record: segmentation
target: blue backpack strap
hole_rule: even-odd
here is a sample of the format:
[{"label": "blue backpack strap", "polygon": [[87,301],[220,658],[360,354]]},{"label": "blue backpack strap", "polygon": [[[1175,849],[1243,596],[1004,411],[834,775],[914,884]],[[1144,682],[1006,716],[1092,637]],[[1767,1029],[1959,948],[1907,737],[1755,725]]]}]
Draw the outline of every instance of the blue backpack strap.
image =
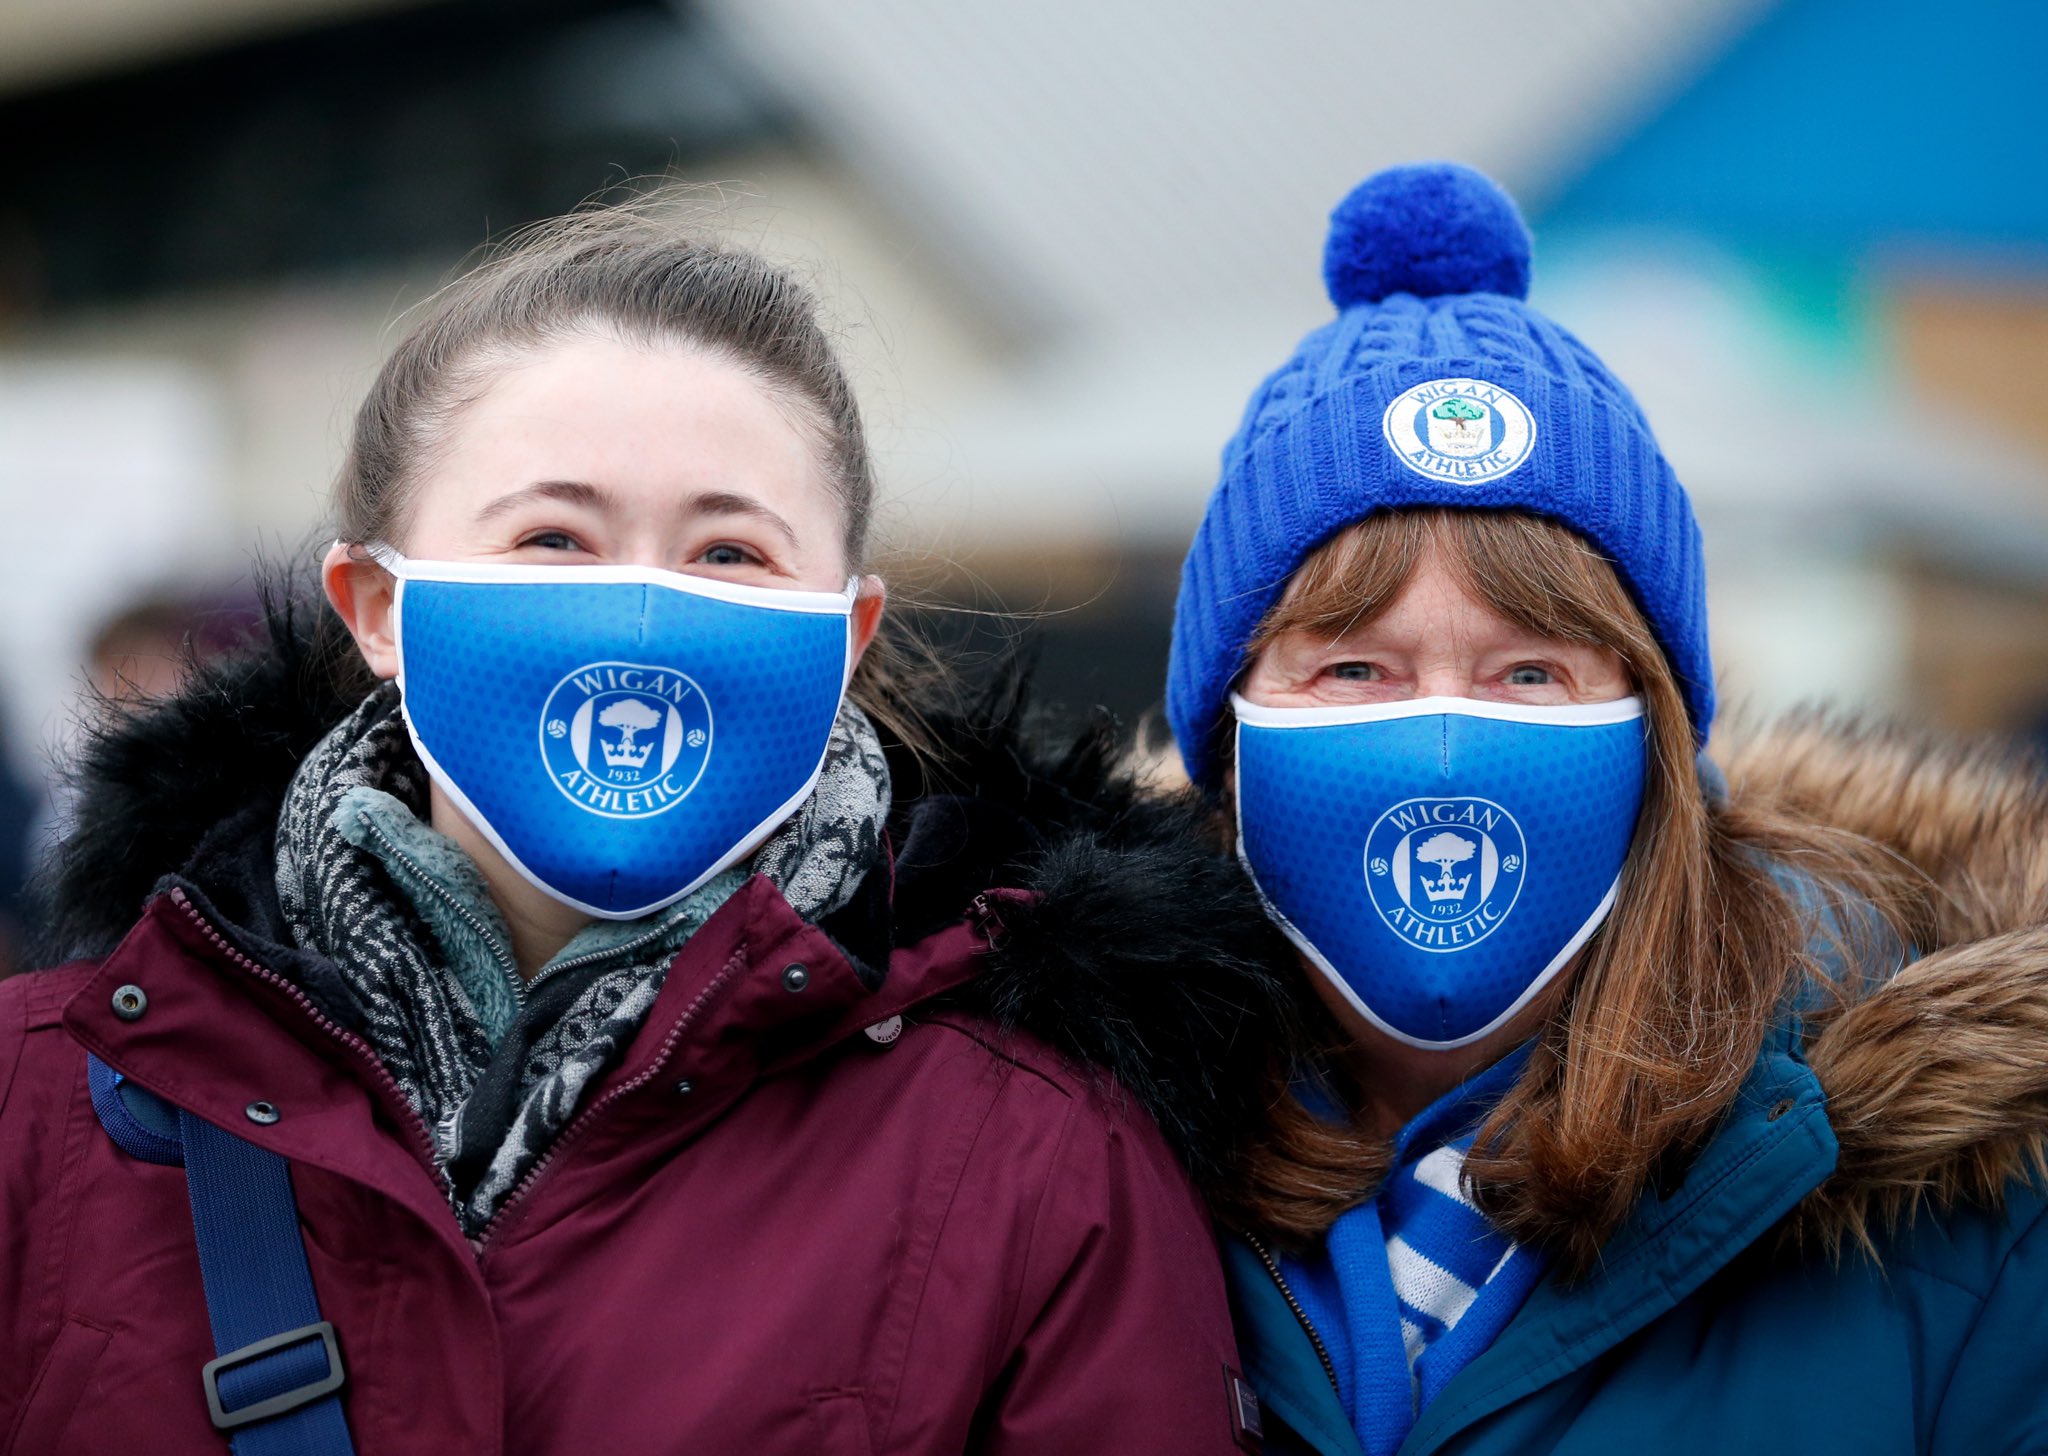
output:
[{"label": "blue backpack strap", "polygon": [[306,1257],[286,1160],[180,1110],[181,1137],[207,1307],[218,1357],[202,1372],[214,1425],[233,1430],[234,1456],[325,1456],[353,1451],[337,1391],[345,1378],[332,1324],[321,1319]]},{"label": "blue backpack strap", "polygon": [[208,1316],[218,1357],[203,1368],[202,1379],[213,1424],[231,1434],[234,1456],[352,1456],[353,1448],[338,1392],[346,1377],[332,1324],[321,1319],[305,1253],[286,1160],[166,1103],[91,1056],[87,1073],[95,1112],[115,1144],[139,1159],[185,1166]]},{"label": "blue backpack strap", "polygon": [[88,1084],[94,1110],[105,1131],[121,1150],[141,1161],[180,1167],[184,1162],[177,1111],[157,1097],[129,1081],[122,1074],[88,1054]]}]

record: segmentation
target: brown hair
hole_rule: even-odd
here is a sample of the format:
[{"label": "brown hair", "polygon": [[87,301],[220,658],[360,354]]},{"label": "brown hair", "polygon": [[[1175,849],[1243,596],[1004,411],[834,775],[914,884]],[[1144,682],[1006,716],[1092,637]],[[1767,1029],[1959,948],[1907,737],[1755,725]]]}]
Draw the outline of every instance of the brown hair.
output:
[{"label": "brown hair", "polygon": [[[850,571],[864,568],[874,504],[874,477],[859,405],[809,289],[763,256],[698,235],[676,219],[688,192],[670,186],[542,222],[516,234],[433,296],[381,368],[359,409],[335,490],[339,537],[354,545],[402,536],[414,486],[462,410],[517,358],[571,339],[601,337],[705,351],[750,373],[808,430],[844,519],[844,545]],[[849,698],[911,746],[929,756],[936,748],[905,688],[910,678],[935,678],[933,655],[892,626],[870,646],[849,688]]]},{"label": "brown hair", "polygon": [[[1615,650],[1645,698],[1651,753],[1645,797],[1612,915],[1587,946],[1575,978],[1540,1032],[1523,1074],[1480,1128],[1464,1167],[1477,1203],[1512,1238],[1545,1249],[1568,1276],[1585,1273],[1648,1185],[1684,1167],[1735,1096],[1789,992],[1828,980],[1809,948],[1815,908],[1795,906],[1770,867],[1789,860],[1833,906],[1861,899],[1877,910],[1826,915],[1861,955],[1871,935],[1915,930],[1928,902],[1908,874],[1871,842],[1791,817],[1706,801],[1683,695],[1657,641],[1608,560],[1569,528],[1527,514],[1485,510],[1378,513],[1330,540],[1304,563],[1253,639],[1252,653],[1291,629],[1339,634],[1387,609],[1420,561],[1434,554],[1473,597],[1530,632]],[[1362,1128],[1318,1119],[1291,1094],[1298,1054],[1277,1054],[1270,1072],[1268,1124],[1246,1150],[1223,1215],[1237,1226],[1291,1248],[1313,1244],[1342,1212],[1372,1196],[1388,1168],[1388,1144]],[[1342,1037],[1304,980],[1300,995],[1304,1020],[1328,1039],[1312,1056],[1336,1049]]]}]

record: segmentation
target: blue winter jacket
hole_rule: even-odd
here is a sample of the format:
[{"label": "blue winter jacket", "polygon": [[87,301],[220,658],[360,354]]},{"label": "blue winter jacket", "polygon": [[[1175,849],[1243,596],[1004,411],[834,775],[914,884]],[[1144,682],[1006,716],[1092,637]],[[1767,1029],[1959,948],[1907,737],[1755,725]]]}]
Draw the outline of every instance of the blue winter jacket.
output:
[{"label": "blue winter jacket", "polygon": [[[1770,1038],[1719,1131],[1673,1188],[1647,1193],[1592,1275],[1572,1285],[1548,1274],[1500,1336],[1423,1410],[1400,1453],[1739,1453],[1955,1453],[2048,1452],[2048,1205],[2039,1159],[2048,1141],[2048,936],[2038,889],[2048,875],[2048,815],[2037,788],[1976,780],[1949,797],[1909,792],[1908,775],[1928,762],[1884,759],[1868,745],[1800,740],[1769,761],[1770,788],[1918,859],[1942,885],[1977,896],[1966,940],[1934,949],[1809,1039],[1791,1019]],[[1261,1398],[1267,1451],[1359,1456],[1329,1371],[1266,1249],[1234,1239],[1225,1251],[1245,1372]],[[1855,793],[1822,772],[1854,748]],[[1826,780],[1825,803],[1787,791]],[[1825,1250],[1829,1237],[1847,1239],[1838,1259]]]}]

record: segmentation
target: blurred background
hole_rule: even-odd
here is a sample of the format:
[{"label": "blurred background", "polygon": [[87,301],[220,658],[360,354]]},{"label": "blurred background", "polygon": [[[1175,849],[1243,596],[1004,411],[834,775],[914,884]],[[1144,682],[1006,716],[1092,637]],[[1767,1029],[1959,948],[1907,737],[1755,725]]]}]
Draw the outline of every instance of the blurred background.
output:
[{"label": "blurred background", "polygon": [[[310,558],[346,422],[399,315],[484,240],[632,177],[667,172],[719,186],[724,229],[802,265],[825,293],[861,382],[885,476],[887,564],[920,601],[1034,611],[1049,691],[1139,720],[1158,700],[1176,569],[1245,396],[1301,334],[1329,317],[1318,270],[1326,211],[1363,174],[1392,162],[1453,157],[1489,170],[1521,198],[1539,238],[1534,301],[1576,330],[1636,389],[1705,522],[1724,693],[1759,712],[1819,696],[1967,730],[2039,734],[2048,720],[2048,345],[2048,6],[2011,0],[1478,0],[1422,6],[1343,0],[7,0],[0,17],[0,479],[13,548],[0,583],[0,824],[0,883],[18,875],[26,837],[62,819],[50,772],[76,734],[82,682],[143,696],[174,683],[183,645],[214,651],[253,622],[252,557]],[[940,613],[940,631],[987,636],[1001,624]]]}]

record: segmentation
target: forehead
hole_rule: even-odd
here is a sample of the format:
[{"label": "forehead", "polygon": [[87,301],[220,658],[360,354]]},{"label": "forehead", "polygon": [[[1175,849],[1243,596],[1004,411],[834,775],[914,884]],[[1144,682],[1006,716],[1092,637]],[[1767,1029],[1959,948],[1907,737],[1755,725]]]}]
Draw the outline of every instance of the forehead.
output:
[{"label": "forehead", "polygon": [[1387,571],[1357,583],[1316,583],[1316,590],[1277,608],[1267,641],[1319,642],[1396,634],[1446,638],[1467,635],[1476,630],[1522,638],[1533,635],[1524,624],[1507,615],[1473,585],[1458,563],[1433,548],[1424,548],[1404,572]]},{"label": "forehead", "polygon": [[551,344],[495,368],[478,394],[458,412],[420,483],[421,506],[478,507],[505,491],[539,480],[580,480],[595,483],[637,508],[659,510],[709,490],[744,490],[793,517],[835,507],[813,433],[801,427],[801,415],[744,368],[703,350],[593,336]]}]

